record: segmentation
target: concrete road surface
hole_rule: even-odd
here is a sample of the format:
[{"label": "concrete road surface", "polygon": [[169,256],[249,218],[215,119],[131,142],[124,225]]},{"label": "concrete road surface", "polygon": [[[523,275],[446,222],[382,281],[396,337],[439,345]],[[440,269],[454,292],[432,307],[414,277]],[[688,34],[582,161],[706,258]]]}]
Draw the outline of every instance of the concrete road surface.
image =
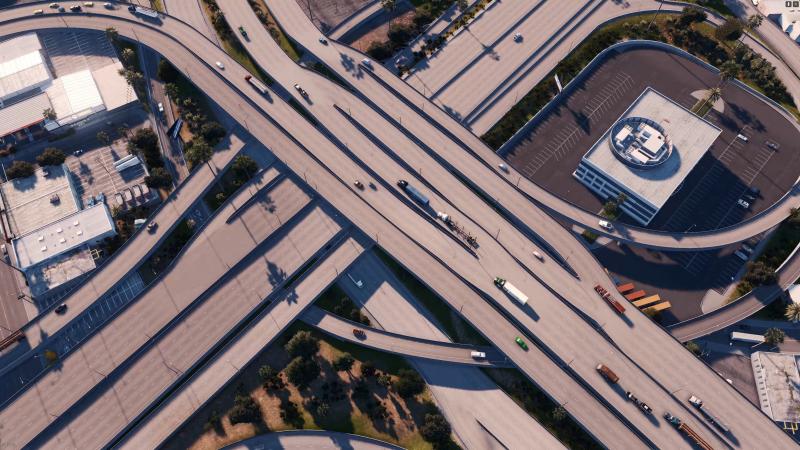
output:
[{"label": "concrete road surface", "polygon": [[[428,383],[435,399],[450,422],[455,433],[466,448],[525,448],[532,442],[537,442],[536,448],[563,448],[562,444],[504,393],[485,375],[476,368],[455,366],[427,359],[415,359],[410,359]],[[374,253],[367,253],[346,274],[364,283],[360,289],[346,277],[340,280],[339,285],[356,304],[368,310],[380,327],[392,332],[438,341],[446,342],[450,340],[437,326],[432,316],[379,259]]]},{"label": "concrete road surface", "polygon": [[402,448],[388,443],[356,435],[319,430],[299,430],[295,431],[273,432],[242,441],[224,448],[226,450],[262,450],[279,448],[287,450],[333,450],[338,449],[371,450],[385,449],[392,450],[401,450]]},{"label": "concrete road surface", "polygon": [[[415,241],[426,246],[427,250],[422,252],[417,246],[408,244],[408,236],[396,233],[382,234],[377,233],[377,229],[393,229],[384,216],[377,215],[364,208],[364,204],[357,200],[353,202],[343,201],[353,198],[353,191],[345,187],[349,185],[331,176],[331,172],[361,176],[365,174],[363,170],[353,166],[352,162],[329,158],[339,153],[336,149],[329,152],[330,145],[316,132],[301,121],[284,121],[285,117],[295,117],[291,109],[281,102],[270,104],[263,99],[251,97],[247,99],[267,111],[272,111],[269,116],[281,122],[262,121],[258,123],[263,127],[250,129],[258,138],[275,146],[276,153],[296,171],[307,173],[312,180],[316,188],[325,192],[325,197],[331,201],[336,208],[346,213],[355,220],[357,225],[370,233],[374,232],[382,246],[398,258],[401,262],[412,270],[450,303],[455,306],[461,304],[463,308],[457,308],[475,324],[485,335],[491,339],[527,373],[537,372],[538,368],[531,366],[529,356],[522,353],[511,344],[502,339],[498,328],[499,324],[506,332],[518,332],[503,319],[497,317],[490,306],[487,310],[485,300],[476,297],[475,292],[468,289],[464,290],[464,280],[453,276],[456,271],[470,275],[469,283],[477,289],[483,290],[485,295],[500,303],[505,309],[509,308],[508,300],[497,294],[491,285],[489,280],[483,281],[479,278],[475,278],[481,269],[476,268],[473,263],[457,259],[450,255],[435,238],[441,236],[441,232],[434,231],[428,236],[420,236],[417,232],[413,233]],[[193,64],[191,56],[187,58],[180,48],[173,48],[158,41],[165,39],[181,39],[184,45],[202,45],[202,42],[181,37],[180,33],[189,33],[178,24],[170,22],[170,32],[168,36],[155,32],[150,31],[147,27],[137,27],[136,36],[144,42],[156,47],[166,56],[177,62],[180,69],[192,73],[193,80],[197,83],[200,88],[210,93],[218,103],[230,111],[235,111],[238,118],[243,121],[248,117],[253,121],[256,116],[261,117],[259,112],[254,112],[249,103],[239,104],[242,98],[223,95],[225,89],[220,89],[220,79],[215,71],[203,70],[188,70],[184,64]],[[670,441],[674,445],[681,446],[675,432],[670,430],[671,434],[644,426],[644,422],[635,413],[635,408],[622,404],[611,395],[606,392],[603,398],[614,403],[616,408],[629,411],[625,416],[637,423],[637,427],[647,428],[649,435]],[[642,383],[637,390],[649,392],[653,397],[658,396],[663,403],[672,405],[670,409],[683,410],[686,406],[678,406],[668,399],[664,398],[663,393],[651,387],[644,387],[648,382],[633,366],[621,369],[626,366],[620,362],[618,370],[628,373],[627,378],[632,385],[638,385]],[[531,323],[530,317],[516,313],[514,318],[523,322],[526,328],[539,335],[547,337],[546,346],[558,348],[565,344],[553,340],[552,327],[562,320],[556,319],[552,322],[540,314],[541,322],[551,322],[546,325],[552,330],[541,329],[539,333],[536,328],[542,328],[535,323]],[[242,70],[217,50],[210,48],[203,48],[203,54],[228,62],[227,77],[227,82],[238,85],[237,89],[243,92],[249,87],[241,80]],[[660,339],[659,335],[653,333],[646,323],[641,322],[638,315],[634,313],[632,318],[635,322],[637,327],[648,331],[638,336],[636,345],[649,345],[644,337]],[[392,210],[398,210],[396,198],[375,195],[376,199],[385,200],[385,206],[383,201],[379,204],[371,203],[370,208],[379,208],[381,214],[387,214]],[[429,230],[431,226],[412,217],[405,217],[397,223],[403,223],[405,230]],[[29,18],[15,22],[9,22],[4,29],[8,31],[14,27],[28,25],[26,22],[35,20],[43,24],[50,20],[54,24],[59,23],[46,16],[41,18]],[[91,21],[91,17],[80,15],[74,16],[61,16],[60,20],[82,21],[85,26],[100,26],[100,24]],[[629,327],[619,328],[620,322],[610,322],[605,325],[610,334],[617,335],[623,330],[626,337],[630,331]],[[327,172],[320,167],[318,161],[310,160],[309,156],[302,148],[298,150],[294,147],[299,143],[306,149],[313,148],[315,157],[320,158],[330,171]],[[564,308],[558,305],[558,301],[554,301],[552,306],[545,303],[537,305],[541,312],[549,311],[548,316]],[[586,329],[586,324],[581,324],[581,320],[576,318],[573,331],[587,337],[595,334]],[[287,141],[283,135],[274,128],[277,122],[282,128],[291,130],[296,129],[291,135],[298,141]],[[590,366],[584,361],[573,368],[583,373],[582,378],[586,379],[589,375]],[[439,258],[445,258],[448,264],[447,268],[430,260],[430,254],[435,254]],[[658,372],[651,367],[647,370],[652,374],[658,374],[668,378],[669,366]],[[743,432],[743,436],[756,435],[762,440],[766,436],[778,438],[776,434],[750,433]],[[761,427],[765,422],[761,420],[752,420],[750,426]],[[133,34],[122,25],[118,28],[122,34]],[[699,425],[690,417],[686,419],[699,429],[703,429],[703,425]],[[563,338],[568,346],[571,339],[557,332],[562,340]],[[581,343],[590,342],[595,345],[605,345],[584,339],[578,339]],[[652,355],[650,360],[640,361],[641,364],[652,365]],[[708,387],[713,389],[713,383],[708,380],[703,380]],[[558,354],[567,355],[566,348],[561,348]],[[594,384],[593,388],[604,390],[603,385]],[[697,378],[702,380],[703,371],[699,371]],[[112,19],[104,18],[104,27]],[[615,433],[618,439],[622,437],[624,433]],[[673,363],[667,365],[677,367],[682,365]],[[530,281],[525,281],[529,287],[533,287]],[[563,333],[566,328],[560,327],[559,332]],[[673,348],[666,346],[664,348],[674,352]],[[770,430],[775,430],[774,425],[770,425]],[[692,361],[681,361],[690,365]],[[663,348],[658,345],[649,348]],[[681,358],[681,352],[674,355]],[[394,204],[396,208],[386,208]],[[626,351],[632,350],[629,344]],[[621,346],[628,343],[618,342]],[[735,403],[735,399],[726,399]],[[586,263],[595,264],[594,260]],[[618,359],[618,354],[612,358]],[[486,322],[491,319],[493,323]],[[743,430],[747,427],[742,425]],[[600,356],[599,352],[595,357]]]},{"label": "concrete road surface", "polygon": [[[158,448],[236,375],[273,340],[341,274],[371,243],[362,237],[349,237],[342,242],[304,276],[292,290],[280,292],[266,309],[210,360],[187,380],[161,404],[147,410],[148,415],[132,423],[133,427],[119,443],[119,447],[131,449]],[[247,294],[245,286],[231,284],[232,291],[220,289],[216,295],[227,297]]]},{"label": "concrete road surface", "polygon": [[[505,357],[492,347],[460,344],[424,339],[418,337],[394,333],[371,327],[366,327],[359,323],[341,318],[318,307],[310,307],[300,318],[303,322],[339,339],[386,352],[406,356],[462,365],[469,365],[483,367],[501,367],[509,365]],[[482,352],[486,354],[486,358],[475,358],[471,356],[471,351]],[[364,333],[361,338],[354,335],[353,329],[360,329]]]}]

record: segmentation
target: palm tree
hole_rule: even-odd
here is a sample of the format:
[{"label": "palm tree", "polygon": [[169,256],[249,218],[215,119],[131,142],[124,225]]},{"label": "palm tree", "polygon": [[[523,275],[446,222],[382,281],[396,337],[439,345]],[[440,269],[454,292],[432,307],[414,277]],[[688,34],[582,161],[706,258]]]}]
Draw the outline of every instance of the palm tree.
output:
[{"label": "palm tree", "polygon": [[800,304],[793,302],[786,307],[785,316],[787,319],[794,323],[800,322]]},{"label": "palm tree", "polygon": [[751,15],[747,20],[747,27],[751,29],[751,30],[755,30],[757,28],[763,23],[763,16],[756,14],[755,15]]},{"label": "palm tree", "polygon": [[720,87],[715,87],[711,89],[710,88],[708,99],[709,102],[714,103],[721,98],[722,91]]},{"label": "palm tree", "polygon": [[723,63],[720,67],[719,78],[719,82],[718,87],[722,86],[725,83],[735,78],[738,74],[740,70],[740,65],[733,61],[729,60]]},{"label": "palm tree", "polygon": [[777,346],[777,344],[784,342],[785,333],[781,330],[777,328],[768,328],[764,334],[765,342],[766,343],[772,346]]},{"label": "palm tree", "polygon": [[112,27],[108,27],[110,28],[106,28],[105,32],[107,37],[110,41],[115,42],[117,41],[119,35],[118,31],[114,28]]}]

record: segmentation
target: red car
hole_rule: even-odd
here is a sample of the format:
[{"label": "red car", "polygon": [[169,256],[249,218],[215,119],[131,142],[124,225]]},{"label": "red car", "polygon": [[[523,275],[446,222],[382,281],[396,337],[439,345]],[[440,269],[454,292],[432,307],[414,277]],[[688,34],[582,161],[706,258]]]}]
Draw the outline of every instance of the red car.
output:
[{"label": "red car", "polygon": [[366,339],[366,334],[363,330],[355,328],[353,329],[353,333],[356,338],[361,340]]}]

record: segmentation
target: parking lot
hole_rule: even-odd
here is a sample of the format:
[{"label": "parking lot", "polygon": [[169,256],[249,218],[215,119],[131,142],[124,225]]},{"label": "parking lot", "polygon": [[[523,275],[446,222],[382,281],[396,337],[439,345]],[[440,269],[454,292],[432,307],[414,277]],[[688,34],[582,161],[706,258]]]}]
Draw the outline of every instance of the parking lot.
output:
[{"label": "parking lot", "polygon": [[97,70],[116,61],[116,52],[103,31],[85,30],[44,30],[37,33],[50,63],[50,68],[55,78],[72,73],[88,69]]},{"label": "parking lot", "polygon": [[154,192],[149,190],[144,183],[145,171],[143,164],[138,164],[119,172],[114,163],[129,155],[120,139],[110,146],[104,146],[69,157],[66,162],[75,182],[77,194],[84,207],[89,206],[94,199],[101,194],[106,197],[106,202],[110,208],[118,208],[124,210],[147,204],[157,197]]},{"label": "parking lot", "polygon": [[[651,87],[689,110],[697,101],[699,92],[718,84],[718,76],[705,68],[683,58],[654,49],[632,49],[609,57],[597,67],[544,116],[504,155],[511,164],[532,181],[591,212],[598,212],[605,202],[571,176],[582,157],[646,88]],[[651,228],[684,232],[716,229],[736,224],[766,209],[788,191],[800,174],[800,153],[787,151],[793,142],[800,142],[800,134],[792,124],[765,102],[736,85],[726,84],[722,90],[723,111],[712,109],[704,118],[721,129],[722,133],[650,224]],[[630,249],[641,264],[636,267],[615,256],[616,251],[598,252],[601,262],[635,280],[642,278],[653,289],[669,290],[680,283],[691,289],[674,293],[678,301],[672,300],[677,317],[684,319],[700,313],[698,302],[706,288],[722,293],[746,263],[733,254],[739,249],[739,245],[712,251],[662,253],[660,258],[651,258],[644,249]],[[747,208],[738,205],[739,199],[748,202]],[[750,241],[751,247],[762,237],[758,236]]]}]

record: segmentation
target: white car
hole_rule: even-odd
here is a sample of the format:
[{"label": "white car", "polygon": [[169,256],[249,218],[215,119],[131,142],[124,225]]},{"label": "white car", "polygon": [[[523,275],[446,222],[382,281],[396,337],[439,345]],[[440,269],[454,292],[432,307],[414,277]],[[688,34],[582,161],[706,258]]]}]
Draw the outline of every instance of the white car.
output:
[{"label": "white car", "polygon": [[219,61],[216,61],[215,63],[218,68],[224,70],[224,68],[225,68],[223,63]]},{"label": "white car", "polygon": [[760,1],[761,0],[752,0],[752,4],[757,7],[759,5]]},{"label": "white car", "polygon": [[598,223],[599,226],[604,229],[608,231],[613,231],[613,225],[609,222],[605,220],[600,220]]},{"label": "white car", "polygon": [[521,33],[515,33],[513,37],[513,40],[516,42],[520,42],[522,40],[522,36]]},{"label": "white car", "polygon": [[164,108],[163,103],[159,102],[157,106],[158,108],[159,113],[164,113]]},{"label": "white car", "polygon": [[545,260],[544,259],[542,254],[537,251],[533,251],[533,255],[538,259],[541,261]]},{"label": "white car", "polygon": [[484,359],[487,357],[486,356],[485,352],[475,351],[471,351],[471,354],[470,354],[473,359]]},{"label": "white car", "polygon": [[54,2],[54,3],[49,4],[49,7],[53,9],[55,9],[59,7],[59,4]]},{"label": "white car", "polygon": [[366,58],[364,58],[361,62],[364,66],[370,69],[372,69],[372,63],[370,59]]},{"label": "white car", "polygon": [[509,172],[509,167],[504,163],[500,163],[499,165],[498,163],[498,168],[499,168],[503,171],[507,173]]},{"label": "white car", "polygon": [[745,209],[749,209],[750,203],[742,199],[738,199],[737,202],[737,204],[741,207]]},{"label": "white car", "polygon": [[748,137],[742,134],[737,134],[737,138],[745,142],[748,142]]}]

